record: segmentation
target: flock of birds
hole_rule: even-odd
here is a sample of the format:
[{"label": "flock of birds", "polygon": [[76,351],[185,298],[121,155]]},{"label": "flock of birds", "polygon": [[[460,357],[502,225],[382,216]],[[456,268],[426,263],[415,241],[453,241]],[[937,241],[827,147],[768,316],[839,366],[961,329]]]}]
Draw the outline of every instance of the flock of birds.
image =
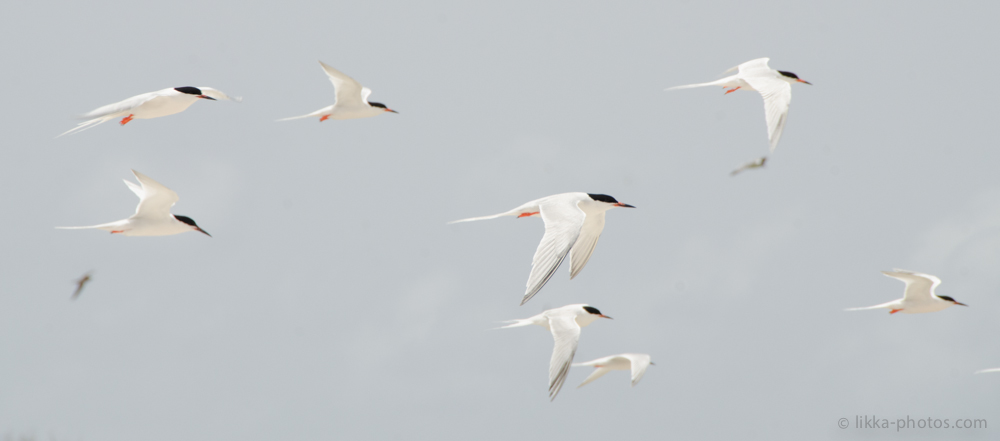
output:
[{"label": "flock of birds", "polygon": [[[549,280],[568,254],[570,258],[570,279],[575,278],[586,265],[594,250],[605,224],[605,212],[616,207],[635,208],[608,195],[587,193],[564,193],[533,200],[506,212],[488,216],[457,220],[452,223],[493,219],[501,217],[541,217],[546,230],[536,250],[521,305],[533,298]],[[582,363],[573,363],[582,328],[601,318],[611,319],[589,304],[573,304],[548,310],[529,318],[510,321],[503,328],[537,325],[550,330],[555,342],[549,368],[549,399],[557,397],[572,365],[596,368],[578,387],[585,385],[613,370],[630,370],[632,386],[639,382],[652,362],[649,354],[627,353],[604,357]],[[124,220],[83,227],[56,227],[66,229],[99,229],[127,236],[161,236],[196,231],[211,236],[189,217],[171,214],[170,209],[179,200],[176,193],[140,172],[132,170],[138,184],[125,180],[126,185],[140,198],[135,214]],[[811,84],[791,72],[770,69],[767,57],[743,63],[727,71],[737,73],[715,81],[674,87],[667,90],[713,86],[726,88],[726,94],[739,90],[758,91],[763,98],[771,155],[777,145],[784,129],[791,99],[791,85],[795,83]],[[59,136],[78,132],[118,118],[122,126],[136,119],[149,119],[180,113],[199,100],[219,100],[242,101],[213,88],[188,86],[165,89],[140,95],[95,109],[81,117],[87,120]],[[336,100],[334,104],[308,114],[277,120],[282,121],[306,118],[344,120],[377,116],[387,112],[398,113],[383,104],[367,100],[373,91],[321,61],[321,66],[335,88]],[[889,309],[891,315],[899,312],[910,314],[940,311],[954,305],[967,306],[949,297],[933,293],[942,280],[931,275],[896,269],[882,273],[905,283],[904,298],[889,302],[850,310]],[[765,166],[767,155],[736,168],[731,174]],[[77,298],[93,274],[89,273],[78,280],[72,299]],[[1000,372],[1000,367],[977,372]]]}]

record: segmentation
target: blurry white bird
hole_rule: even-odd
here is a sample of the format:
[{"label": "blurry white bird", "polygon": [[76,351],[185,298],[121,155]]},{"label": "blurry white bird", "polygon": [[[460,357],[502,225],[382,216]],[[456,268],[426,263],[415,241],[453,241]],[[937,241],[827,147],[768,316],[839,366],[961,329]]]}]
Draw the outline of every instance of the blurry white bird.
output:
[{"label": "blurry white bird", "polygon": [[939,311],[954,305],[969,306],[954,300],[948,296],[935,295],[934,290],[942,281],[938,278],[932,275],[897,269],[893,271],[881,271],[884,275],[905,282],[904,298],[890,302],[873,306],[847,309],[847,311],[877,309],[890,309],[890,314],[901,312],[909,314],[933,312]]},{"label": "blurry white bird", "polygon": [[573,364],[574,367],[581,366],[592,366],[596,368],[577,388],[581,387],[591,382],[613,370],[631,370],[631,385],[634,387],[641,379],[645,373],[649,365],[656,365],[651,362],[651,357],[647,354],[626,353],[601,358],[586,362]]},{"label": "blurry white bird", "polygon": [[770,145],[770,151],[773,152],[778,143],[785,125],[791,97],[791,83],[798,82],[812,85],[801,79],[794,72],[780,71],[769,68],[768,64],[769,58],[761,58],[749,61],[727,70],[726,73],[739,69],[737,74],[711,82],[671,87],[665,90],[683,89],[708,86],[720,86],[728,89],[725,94],[739,90],[756,90],[761,94],[764,100]]},{"label": "blurry white bird", "polygon": [[510,324],[500,328],[507,328],[534,325],[540,326],[550,330],[555,341],[553,352],[550,360],[549,383],[550,401],[554,399],[559,392],[565,380],[572,363],[578,344],[581,328],[587,326],[600,317],[611,319],[596,308],[585,304],[572,304],[558,308],[547,310],[535,316],[529,318],[509,321]]},{"label": "blurry white bird", "polygon": [[564,259],[567,253],[571,253],[571,279],[576,277],[589,260],[604,227],[606,210],[616,207],[636,208],[631,205],[619,202],[610,195],[580,193],[557,194],[528,202],[510,211],[490,216],[464,219],[448,222],[453,223],[492,219],[504,216],[528,217],[540,215],[545,225],[545,232],[533,258],[532,268],[521,305],[531,299],[547,282]]},{"label": "blurry white bird", "polygon": [[341,120],[372,117],[388,112],[399,113],[388,108],[384,104],[368,101],[368,97],[372,92],[369,88],[361,86],[358,82],[344,74],[320,61],[322,67],[335,88],[335,104],[305,115],[280,119],[276,121],[284,121],[312,117],[319,117],[320,122],[330,119]]},{"label": "blurry white bird", "polygon": [[242,101],[240,97],[232,98],[218,90],[208,87],[178,87],[160,90],[135,96],[119,102],[101,107],[80,117],[88,120],[78,124],[78,126],[62,134],[57,137],[87,129],[113,119],[123,117],[119,124],[124,125],[135,119],[150,119],[175,114],[183,111],[200,99]]},{"label": "blurry white bird", "polygon": [[975,372],[975,374],[988,373],[996,372],[1000,372],[1000,368],[989,368],[991,369],[986,369],[980,370]]},{"label": "blurry white bird", "polygon": [[744,164],[731,172],[731,176],[734,176],[741,172],[745,170],[759,168],[764,166],[767,159],[766,156],[753,161]]},{"label": "blurry white bird", "polygon": [[134,215],[126,219],[114,222],[91,226],[75,227],[55,227],[61,229],[100,229],[129,236],[157,236],[170,235],[193,231],[198,231],[210,236],[211,235],[197,226],[194,220],[189,217],[171,214],[170,209],[179,199],[176,193],[148,177],[132,169],[132,171],[140,185],[124,180],[127,186],[141,199]]}]

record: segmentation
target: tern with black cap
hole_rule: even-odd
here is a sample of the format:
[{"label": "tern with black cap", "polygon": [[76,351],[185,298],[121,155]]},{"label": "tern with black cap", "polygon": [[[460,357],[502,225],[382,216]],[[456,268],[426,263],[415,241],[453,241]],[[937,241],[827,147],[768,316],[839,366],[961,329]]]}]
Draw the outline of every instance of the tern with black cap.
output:
[{"label": "tern with black cap", "polygon": [[60,135],[61,136],[90,128],[110,120],[121,118],[120,124],[124,125],[135,119],[148,119],[171,115],[184,111],[194,103],[202,99],[211,100],[224,100],[241,101],[241,97],[231,97],[215,89],[208,87],[185,87],[170,88],[135,96],[122,101],[100,107],[80,117],[88,120],[81,123],[76,127]]},{"label": "tern with black cap", "polygon": [[684,89],[709,86],[720,86],[727,89],[726,94],[739,90],[757,91],[762,95],[765,105],[765,113],[771,152],[776,148],[782,134],[786,121],[791,98],[791,83],[797,83],[811,84],[791,72],[772,69],[768,66],[769,58],[759,58],[741,64],[726,71],[738,70],[737,74],[711,82],[672,87],[665,90]]},{"label": "tern with black cap", "polygon": [[533,325],[544,327],[552,333],[555,343],[550,361],[549,378],[549,388],[550,402],[557,396],[567,376],[577,349],[581,328],[589,325],[599,318],[611,319],[596,308],[586,304],[573,304],[548,310],[529,318],[510,321],[500,329]]},{"label": "tern with black cap", "polygon": [[557,194],[528,202],[512,210],[495,215],[457,220],[449,223],[455,223],[499,218],[504,216],[527,217],[540,216],[545,224],[545,232],[533,258],[532,268],[521,305],[531,299],[549,280],[567,255],[571,255],[570,275],[572,280],[584,268],[593,252],[605,225],[605,212],[615,207],[635,208],[634,206],[617,201],[614,197],[602,194],[580,193]]},{"label": "tern with black cap", "polygon": [[283,121],[314,117],[318,117],[320,122],[330,119],[341,120],[373,117],[387,112],[398,113],[381,103],[367,101],[372,91],[368,88],[363,86],[355,80],[330,66],[320,61],[321,66],[335,88],[335,104],[325,107],[309,114],[276,120]]},{"label": "tern with black cap", "polygon": [[923,313],[940,311],[954,305],[968,306],[955,300],[949,296],[935,295],[934,290],[941,283],[940,279],[932,275],[897,269],[881,272],[888,277],[903,281],[905,285],[904,298],[881,304],[868,307],[854,308],[847,309],[848,311],[878,309],[890,309],[890,314],[901,312],[907,314]]},{"label": "tern with black cap", "polygon": [[61,229],[99,229],[126,236],[158,236],[171,235],[194,231],[200,232],[211,237],[211,235],[199,227],[194,220],[186,216],[170,214],[170,209],[179,199],[178,195],[173,191],[139,172],[132,170],[140,185],[124,180],[127,185],[140,199],[134,215],[124,220],[91,226],[75,227],[55,227]]}]

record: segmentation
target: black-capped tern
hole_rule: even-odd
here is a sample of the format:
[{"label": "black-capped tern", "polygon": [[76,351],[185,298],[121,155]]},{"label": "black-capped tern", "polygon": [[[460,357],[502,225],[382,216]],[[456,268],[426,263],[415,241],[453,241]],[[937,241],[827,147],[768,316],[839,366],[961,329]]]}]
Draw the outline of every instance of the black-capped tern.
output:
[{"label": "black-capped tern", "polygon": [[737,74],[710,82],[671,87],[665,90],[684,89],[709,86],[720,86],[727,89],[726,94],[739,90],[756,90],[762,95],[765,104],[766,120],[770,145],[770,151],[773,152],[779,141],[784,128],[791,99],[791,83],[797,83],[811,84],[791,72],[772,69],[768,66],[769,58],[759,58],[741,64],[726,71],[728,73],[734,70],[738,70]]},{"label": "black-capped tern", "polygon": [[581,193],[558,194],[528,202],[512,210],[495,215],[457,220],[453,223],[492,219],[505,216],[527,217],[540,216],[545,224],[545,232],[533,258],[532,268],[521,305],[531,299],[549,280],[569,252],[571,256],[570,274],[572,279],[584,268],[593,252],[605,224],[605,212],[615,207],[636,208],[631,205],[619,202],[613,197],[602,194]]},{"label": "black-capped tern", "polygon": [[148,119],[171,115],[184,111],[194,103],[202,99],[213,100],[224,100],[241,101],[241,97],[231,97],[215,89],[208,87],[192,87],[188,86],[164,89],[135,96],[119,102],[100,107],[82,116],[86,121],[80,123],[74,128],[58,136],[57,138],[65,135],[90,128],[110,120],[122,118],[119,124],[124,125],[135,119]]},{"label": "black-capped tern", "polygon": [[140,185],[124,180],[127,185],[140,199],[134,215],[124,220],[91,226],[73,227],[55,227],[61,229],[99,229],[126,236],[160,236],[177,234],[192,231],[197,231],[212,236],[197,225],[193,219],[185,216],[171,214],[170,209],[179,199],[178,195],[173,191],[139,172],[132,170]]},{"label": "black-capped tern", "polygon": [[878,309],[890,309],[890,315],[899,312],[909,314],[933,312],[940,311],[954,305],[968,306],[955,300],[949,296],[935,295],[934,290],[941,283],[940,279],[932,275],[897,269],[881,272],[888,277],[903,281],[905,285],[904,298],[881,304],[868,307],[854,308],[847,309],[848,311]]},{"label": "black-capped tern", "polygon": [[550,361],[549,380],[549,388],[550,402],[557,396],[566,378],[576,351],[578,344],[581,328],[589,325],[599,318],[611,318],[601,313],[598,309],[586,304],[573,304],[548,310],[526,319],[513,320],[501,328],[508,328],[535,325],[546,328],[552,333],[555,343]]},{"label": "black-capped tern", "polygon": [[381,103],[369,102],[368,98],[372,91],[343,73],[320,61],[322,67],[335,88],[335,104],[325,107],[309,114],[276,120],[283,121],[313,117],[318,117],[321,122],[328,119],[341,120],[372,117],[388,112],[398,113]]}]

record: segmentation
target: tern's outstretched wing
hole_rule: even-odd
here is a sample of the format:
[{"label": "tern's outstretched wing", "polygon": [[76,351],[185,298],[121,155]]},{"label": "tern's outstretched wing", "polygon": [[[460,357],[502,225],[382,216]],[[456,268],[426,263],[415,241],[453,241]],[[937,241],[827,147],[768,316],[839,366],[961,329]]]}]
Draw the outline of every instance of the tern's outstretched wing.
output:
[{"label": "tern's outstretched wing", "polygon": [[633,387],[641,380],[650,364],[651,364],[651,357],[647,354],[637,354],[631,353],[629,354],[623,354],[619,356],[628,359],[631,363],[631,384]]},{"label": "tern's outstretched wing", "polygon": [[768,58],[762,58],[744,63],[739,66],[740,76],[763,96],[765,107],[765,113],[771,152],[776,148],[782,134],[786,121],[791,98],[791,85],[787,82],[777,78],[767,64]]},{"label": "tern's outstretched wing", "polygon": [[359,106],[366,103],[367,95],[372,92],[369,89],[363,98],[363,89],[362,85],[345,74],[320,61],[321,66],[335,87],[336,103],[346,107]]},{"label": "tern's outstretched wing", "polygon": [[141,185],[137,185],[127,180],[123,180],[128,186],[140,199],[134,217],[142,217],[161,218],[171,216],[170,209],[179,199],[178,195],[173,191],[148,177],[134,170],[131,170]]},{"label": "tern's outstretched wing", "polygon": [[578,238],[571,250],[571,280],[582,270],[589,260],[594,250],[605,225],[605,212],[586,215],[585,219]]},{"label": "tern's outstretched wing", "polygon": [[[579,238],[587,216],[578,205],[578,201],[571,199],[564,199],[551,201],[540,205],[540,214],[545,224],[545,232],[533,258],[532,269],[526,287],[526,291],[521,303],[522,305],[532,298],[549,280]],[[583,259],[584,265],[587,259]]]},{"label": "tern's outstretched wing", "polygon": [[942,281],[935,276],[898,269],[894,269],[894,271],[883,271],[882,273],[887,276],[893,278],[903,281],[905,284],[904,301],[930,301],[934,290]]},{"label": "tern's outstretched wing", "polygon": [[550,362],[549,385],[550,400],[554,400],[565,381],[577,348],[581,329],[577,323],[574,316],[564,315],[566,316],[550,317],[550,329],[555,341],[553,352]]},{"label": "tern's outstretched wing", "polygon": [[88,129],[105,122],[116,118],[120,116],[127,116],[129,111],[157,97],[161,91],[138,95],[119,102],[103,106],[79,117],[87,120],[80,123],[75,127],[57,136],[56,138],[69,134]]}]

